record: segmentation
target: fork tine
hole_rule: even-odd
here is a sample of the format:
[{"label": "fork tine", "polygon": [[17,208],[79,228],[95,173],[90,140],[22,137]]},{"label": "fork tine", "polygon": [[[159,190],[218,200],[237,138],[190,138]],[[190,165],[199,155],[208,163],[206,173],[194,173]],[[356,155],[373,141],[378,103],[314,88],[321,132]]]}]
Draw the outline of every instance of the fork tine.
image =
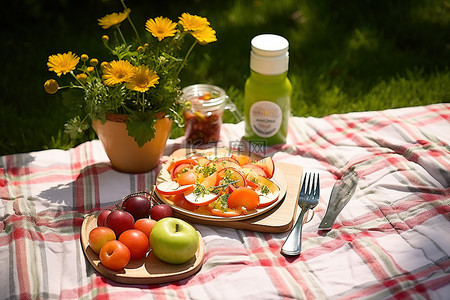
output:
[{"label": "fork tine", "polygon": [[[320,195],[320,176],[318,172],[317,174],[317,182],[315,179],[314,183],[315,187],[314,196],[314,200],[315,200],[319,199]],[[316,178],[316,176],[313,177]]]},{"label": "fork tine", "polygon": [[308,174],[306,173],[305,172],[304,181],[305,182],[303,182],[301,187],[300,194],[301,195],[305,194],[306,188],[306,178]]}]

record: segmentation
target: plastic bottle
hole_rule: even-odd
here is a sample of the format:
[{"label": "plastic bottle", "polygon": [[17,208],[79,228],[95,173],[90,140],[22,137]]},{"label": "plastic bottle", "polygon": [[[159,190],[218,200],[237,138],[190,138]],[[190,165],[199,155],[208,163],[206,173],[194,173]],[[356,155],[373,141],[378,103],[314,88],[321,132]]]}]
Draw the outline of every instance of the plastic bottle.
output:
[{"label": "plastic bottle", "polygon": [[290,114],[290,99],[292,92],[292,86],[287,74],[288,70],[289,56],[288,52],[289,42],[283,37],[271,34],[262,34],[253,38],[251,42],[250,67],[251,75],[246,81],[244,91],[244,106],[245,134],[244,139],[251,142],[264,142],[268,145],[280,144],[285,143],[288,129],[288,122]]}]

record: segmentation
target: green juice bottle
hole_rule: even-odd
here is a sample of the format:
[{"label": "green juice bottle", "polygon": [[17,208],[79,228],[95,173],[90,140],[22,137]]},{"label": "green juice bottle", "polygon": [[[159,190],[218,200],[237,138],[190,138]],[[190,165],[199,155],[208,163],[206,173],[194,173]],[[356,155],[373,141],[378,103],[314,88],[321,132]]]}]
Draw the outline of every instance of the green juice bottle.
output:
[{"label": "green juice bottle", "polygon": [[245,84],[244,93],[244,108],[245,130],[244,139],[251,142],[264,142],[268,145],[282,144],[286,142],[290,112],[290,100],[292,92],[292,85],[287,75],[289,59],[288,49],[289,43],[285,38],[277,35],[269,34],[264,34],[256,36],[252,39],[251,44],[250,65],[251,73]]}]

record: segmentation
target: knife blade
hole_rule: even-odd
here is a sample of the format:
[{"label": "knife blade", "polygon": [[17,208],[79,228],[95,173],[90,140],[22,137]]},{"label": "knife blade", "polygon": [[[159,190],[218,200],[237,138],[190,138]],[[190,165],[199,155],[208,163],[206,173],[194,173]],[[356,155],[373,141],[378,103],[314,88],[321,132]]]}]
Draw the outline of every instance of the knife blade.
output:
[{"label": "knife blade", "polygon": [[325,215],[321,222],[319,226],[319,230],[331,230],[332,227],[338,215],[349,201],[353,195],[356,189],[357,183],[359,179],[357,173],[352,170],[350,170],[345,173],[343,177],[334,184],[330,197]]}]

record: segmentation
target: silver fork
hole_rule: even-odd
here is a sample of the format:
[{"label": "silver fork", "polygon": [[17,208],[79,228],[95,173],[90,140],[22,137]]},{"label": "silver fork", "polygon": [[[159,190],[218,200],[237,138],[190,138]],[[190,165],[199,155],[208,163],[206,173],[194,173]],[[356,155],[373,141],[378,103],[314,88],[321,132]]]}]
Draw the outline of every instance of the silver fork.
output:
[{"label": "silver fork", "polygon": [[304,215],[308,209],[312,209],[317,206],[320,193],[320,187],[319,174],[313,174],[311,180],[311,173],[305,174],[304,179],[300,193],[299,197],[298,202],[302,209],[298,218],[295,224],[284,243],[281,249],[281,253],[285,255],[299,255],[301,251],[301,247],[302,227],[303,223]]}]

